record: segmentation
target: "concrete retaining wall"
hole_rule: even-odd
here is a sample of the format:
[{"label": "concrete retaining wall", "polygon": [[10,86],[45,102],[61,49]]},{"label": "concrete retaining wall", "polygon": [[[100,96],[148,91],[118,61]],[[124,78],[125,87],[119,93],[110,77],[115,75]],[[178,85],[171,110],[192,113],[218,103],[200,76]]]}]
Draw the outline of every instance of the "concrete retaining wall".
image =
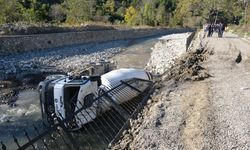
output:
[{"label": "concrete retaining wall", "polygon": [[140,29],[118,30],[112,30],[94,31],[72,32],[63,33],[43,34],[26,35],[0,36],[0,55],[13,54],[19,52],[37,50],[66,46],[66,45],[81,44],[95,42],[103,42],[115,40],[122,40],[129,39],[146,37],[160,35],[193,31],[192,29],[168,29],[164,28],[158,29],[153,28],[149,29]]},{"label": "concrete retaining wall", "polygon": [[186,44],[186,49],[187,51],[189,47],[192,42],[192,40],[193,40],[196,33],[194,30],[193,34],[192,32],[187,39]]}]

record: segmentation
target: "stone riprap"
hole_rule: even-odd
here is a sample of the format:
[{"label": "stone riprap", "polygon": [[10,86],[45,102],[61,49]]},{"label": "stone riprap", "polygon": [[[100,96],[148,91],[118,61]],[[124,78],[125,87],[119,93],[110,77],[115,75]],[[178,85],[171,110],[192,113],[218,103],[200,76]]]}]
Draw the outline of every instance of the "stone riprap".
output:
[{"label": "stone riprap", "polygon": [[156,74],[162,74],[166,71],[172,66],[174,65],[176,59],[178,59],[182,54],[186,52],[186,43],[187,39],[191,33],[192,32],[187,32],[189,33],[175,34],[167,35],[160,38],[160,41],[156,43],[154,47],[152,49],[151,57],[148,63],[146,68]]},{"label": "stone riprap", "polygon": [[19,52],[30,51],[45,49],[59,47],[67,46],[71,45],[89,43],[104,42],[118,40],[122,40],[140,38],[153,36],[160,35],[175,33],[181,33],[185,32],[192,31],[192,29],[177,29],[157,28],[148,28],[144,29],[135,29],[117,30],[119,29],[113,30],[91,31],[74,32],[58,33],[44,34],[22,35],[4,35],[0,36],[0,55],[14,54]]}]

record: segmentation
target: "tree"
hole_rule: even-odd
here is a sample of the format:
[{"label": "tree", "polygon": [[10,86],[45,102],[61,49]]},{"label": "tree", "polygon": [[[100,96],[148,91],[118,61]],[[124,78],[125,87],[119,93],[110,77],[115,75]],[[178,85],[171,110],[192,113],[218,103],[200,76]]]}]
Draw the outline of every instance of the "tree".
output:
[{"label": "tree", "polygon": [[151,3],[146,3],[144,4],[143,17],[144,22],[143,20],[143,22],[147,25],[154,25],[156,24],[155,19],[155,10],[154,8],[155,6],[153,2]]},{"label": "tree", "polygon": [[63,5],[58,4],[54,4],[53,6],[52,4],[49,15],[52,20],[57,23],[64,22],[66,20],[66,16],[65,9],[61,6]]},{"label": "tree", "polygon": [[15,0],[0,0],[0,24],[6,23],[19,21],[21,18],[21,5]]},{"label": "tree", "polygon": [[19,3],[22,4],[21,11],[23,18],[22,20],[25,21],[29,22],[33,22],[48,21],[49,11],[49,5],[41,2],[42,1],[36,0],[23,0]]},{"label": "tree", "polygon": [[92,19],[95,8],[94,9],[95,3],[95,1],[83,0],[65,0],[64,4],[66,7],[66,13],[67,17],[66,21],[69,23],[82,23],[86,21],[88,21]]},{"label": "tree", "polygon": [[237,18],[241,18],[241,12],[239,7],[238,0],[184,0],[179,2],[175,11],[174,22],[175,25],[181,25],[183,26],[187,21],[188,20],[193,22],[197,22],[197,17],[201,17],[203,23],[205,21],[212,23],[222,22],[227,23],[233,23]]},{"label": "tree", "polygon": [[130,7],[126,9],[125,16],[125,22],[130,25],[134,25],[138,24],[138,21],[136,20],[138,16],[138,12],[136,10],[133,6],[130,6]]},{"label": "tree", "polygon": [[109,14],[114,14],[115,12],[115,1],[113,0],[107,0],[105,6],[106,12]]},{"label": "tree", "polygon": [[72,24],[79,24],[90,20],[93,21],[97,21],[113,23],[126,23],[132,25],[151,25],[149,26],[163,25],[170,26],[168,25],[193,26],[199,25],[203,22],[215,22],[236,23],[243,22],[247,24],[249,21],[249,0],[0,0],[0,23],[20,21],[35,22],[47,22],[58,23],[65,22]]},{"label": "tree", "polygon": [[124,17],[126,9],[124,6],[122,6],[118,8],[116,13],[121,16]]},{"label": "tree", "polygon": [[197,1],[195,0],[182,0],[184,1],[179,1],[179,4],[178,2],[177,7],[174,12],[174,18],[172,23],[175,25],[179,25],[183,26],[184,20],[184,19],[192,16],[192,4],[195,5],[193,4]]},{"label": "tree", "polygon": [[157,25],[166,25],[167,21],[166,23],[167,18],[166,20],[167,14],[166,9],[164,4],[162,3],[161,3],[158,8],[156,14],[156,19]]},{"label": "tree", "polygon": [[244,11],[244,22],[247,23],[248,21],[248,10],[249,4],[249,0],[240,0],[241,3],[243,3]]}]

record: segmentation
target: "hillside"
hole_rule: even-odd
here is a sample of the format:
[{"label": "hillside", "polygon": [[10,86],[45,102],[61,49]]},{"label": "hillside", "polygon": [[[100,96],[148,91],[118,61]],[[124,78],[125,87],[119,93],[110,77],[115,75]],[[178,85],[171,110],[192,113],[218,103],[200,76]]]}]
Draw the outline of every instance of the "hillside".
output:
[{"label": "hillside", "polygon": [[208,22],[212,23],[221,22],[225,24],[249,24],[249,9],[248,0],[243,1],[235,0],[222,1],[212,0],[118,0],[58,0],[54,1],[48,0],[18,0],[20,1],[12,0],[0,0],[0,24],[17,22],[38,23],[47,23],[59,25],[64,24],[77,25],[88,22],[101,22],[107,24],[123,24],[136,26],[138,25],[161,26],[178,26],[201,27],[204,23]]}]

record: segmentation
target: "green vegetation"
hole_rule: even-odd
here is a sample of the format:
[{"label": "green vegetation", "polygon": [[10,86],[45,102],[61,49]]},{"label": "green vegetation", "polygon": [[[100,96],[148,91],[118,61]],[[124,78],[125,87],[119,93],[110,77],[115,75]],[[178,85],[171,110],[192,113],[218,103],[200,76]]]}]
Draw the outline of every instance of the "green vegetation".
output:
[{"label": "green vegetation", "polygon": [[15,22],[28,22],[32,23],[43,22],[56,24],[60,24],[64,23],[69,24],[81,24],[89,21],[116,24],[141,25],[158,26],[180,26],[197,27],[202,25],[206,22],[222,22],[232,24],[250,24],[249,0],[0,0],[0,24]]}]

